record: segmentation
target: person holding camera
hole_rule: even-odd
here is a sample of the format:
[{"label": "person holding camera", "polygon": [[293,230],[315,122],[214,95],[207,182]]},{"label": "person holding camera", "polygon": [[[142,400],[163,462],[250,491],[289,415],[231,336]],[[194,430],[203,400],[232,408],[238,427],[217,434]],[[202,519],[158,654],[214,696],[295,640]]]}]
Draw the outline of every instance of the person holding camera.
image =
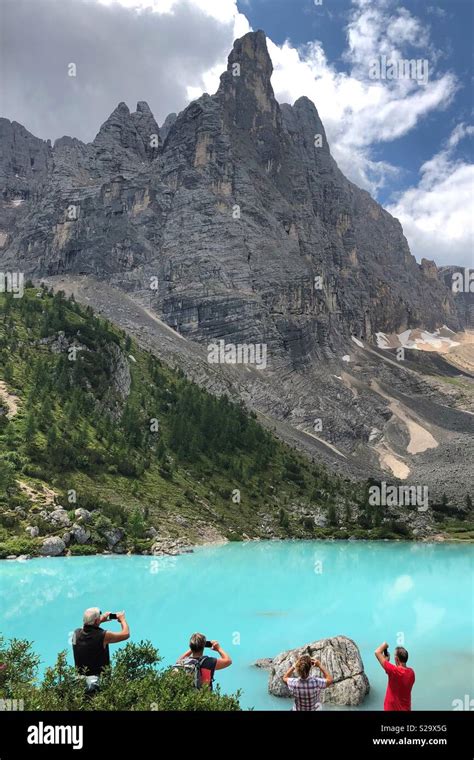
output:
[{"label": "person holding camera", "polygon": [[[316,659],[312,659],[309,654],[303,654],[298,659],[288,670],[282,678],[288,687],[289,691],[295,698],[294,711],[316,711],[321,709],[320,694],[321,690],[332,684],[333,680],[329,674],[322,666],[320,661]],[[310,675],[312,667],[318,668],[323,674],[323,678]],[[292,677],[296,670],[297,677]]]},{"label": "person holding camera", "polygon": [[[72,643],[75,666],[80,674],[86,676],[88,691],[97,686],[99,677],[104,667],[110,664],[109,644],[117,643],[127,640],[130,636],[130,631],[124,612],[114,613],[107,612],[102,614],[98,607],[86,609],[83,615],[83,627],[75,630],[73,634]],[[108,622],[115,619],[119,621],[121,628],[119,632],[108,631],[100,627],[101,623]]]},{"label": "person holding camera", "polygon": [[395,665],[390,663],[390,657],[388,651],[388,642],[383,642],[375,651],[375,655],[380,664],[385,671],[388,677],[388,681],[384,703],[384,711],[411,711],[411,693],[415,680],[415,674],[412,668],[407,666],[408,657],[408,653],[405,648],[400,646],[396,647],[394,654]]},{"label": "person holding camera", "polygon": [[[190,637],[189,649],[182,655],[178,659],[176,665],[192,676],[195,688],[201,688],[202,685],[206,685],[212,690],[214,675],[215,671],[224,669],[232,665],[232,659],[221,647],[218,641],[214,640],[210,641],[201,633],[195,633]],[[204,654],[205,647],[211,649],[219,654],[219,659]]]}]

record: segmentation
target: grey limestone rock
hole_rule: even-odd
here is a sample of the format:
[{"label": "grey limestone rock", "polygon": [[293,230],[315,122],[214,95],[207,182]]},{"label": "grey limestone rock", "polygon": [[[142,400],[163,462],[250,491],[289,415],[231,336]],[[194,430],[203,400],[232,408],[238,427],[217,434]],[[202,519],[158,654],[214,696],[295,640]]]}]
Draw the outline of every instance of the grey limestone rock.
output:
[{"label": "grey limestone rock", "polygon": [[70,534],[74,539],[76,543],[81,544],[86,544],[89,540],[91,535],[89,531],[81,525],[77,524],[74,524],[71,529]]},{"label": "grey limestone rock", "polygon": [[64,553],[66,546],[63,540],[56,536],[52,536],[45,538],[39,550],[41,555],[48,556],[58,556]]},{"label": "grey limestone rock", "polygon": [[[368,693],[370,688],[368,679],[364,671],[363,663],[357,645],[349,638],[342,635],[330,638],[319,640],[298,648],[286,651],[273,658],[269,666],[266,662],[262,667],[269,670],[269,692],[275,696],[284,697],[289,697],[290,693],[282,678],[289,668],[302,654],[308,654],[313,658],[319,660],[325,669],[333,677],[333,683],[321,692],[322,702],[328,702],[340,705],[359,705]],[[311,675],[322,675],[317,669],[313,669]]]}]

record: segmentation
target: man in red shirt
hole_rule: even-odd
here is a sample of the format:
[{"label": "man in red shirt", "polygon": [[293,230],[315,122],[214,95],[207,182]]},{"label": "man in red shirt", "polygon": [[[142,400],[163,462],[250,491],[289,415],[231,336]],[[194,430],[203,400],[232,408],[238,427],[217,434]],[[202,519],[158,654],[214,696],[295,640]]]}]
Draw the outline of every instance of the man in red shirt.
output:
[{"label": "man in red shirt", "polygon": [[389,662],[388,643],[384,641],[375,651],[375,655],[388,677],[388,681],[384,704],[384,711],[411,711],[411,693],[413,685],[415,681],[415,674],[412,668],[407,667],[408,653],[404,647],[397,647],[395,650],[395,666]]}]

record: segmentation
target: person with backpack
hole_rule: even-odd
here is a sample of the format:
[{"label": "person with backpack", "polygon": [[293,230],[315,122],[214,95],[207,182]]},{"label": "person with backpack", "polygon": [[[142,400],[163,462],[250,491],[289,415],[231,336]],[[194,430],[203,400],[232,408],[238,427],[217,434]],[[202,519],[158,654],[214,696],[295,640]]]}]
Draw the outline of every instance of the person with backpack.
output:
[{"label": "person with backpack", "polygon": [[[191,637],[189,643],[189,649],[177,659],[176,667],[183,670],[187,673],[192,676],[195,688],[201,688],[202,685],[206,685],[212,690],[214,675],[214,671],[224,669],[232,665],[232,659],[221,647],[217,640],[208,641],[204,635],[200,633],[194,633]],[[218,653],[220,659],[203,654],[205,648],[209,648]]]}]

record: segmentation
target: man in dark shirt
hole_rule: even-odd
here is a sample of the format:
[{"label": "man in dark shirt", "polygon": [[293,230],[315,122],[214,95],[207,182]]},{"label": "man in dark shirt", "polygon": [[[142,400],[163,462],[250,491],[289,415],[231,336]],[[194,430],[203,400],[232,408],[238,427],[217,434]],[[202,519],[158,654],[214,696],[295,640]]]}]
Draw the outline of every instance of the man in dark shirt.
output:
[{"label": "man in dark shirt", "polygon": [[[178,658],[178,662],[182,662],[197,661],[200,675],[200,684],[207,684],[211,690],[215,670],[220,670],[229,667],[232,663],[230,656],[221,648],[219,642],[214,640],[210,642],[206,642],[206,637],[200,633],[196,633],[191,636],[188,650]],[[219,653],[220,659],[204,655],[204,649],[207,645],[211,644],[213,650]]]},{"label": "man in dark shirt", "polygon": [[108,621],[111,612],[102,613],[98,608],[89,608],[83,613],[83,627],[74,631],[72,642],[74,658],[76,668],[82,675],[99,677],[104,667],[110,664],[109,644],[117,643],[128,639],[130,635],[129,627],[124,612],[117,613],[117,619],[121,625],[121,632],[106,631],[100,627],[101,623]]}]

